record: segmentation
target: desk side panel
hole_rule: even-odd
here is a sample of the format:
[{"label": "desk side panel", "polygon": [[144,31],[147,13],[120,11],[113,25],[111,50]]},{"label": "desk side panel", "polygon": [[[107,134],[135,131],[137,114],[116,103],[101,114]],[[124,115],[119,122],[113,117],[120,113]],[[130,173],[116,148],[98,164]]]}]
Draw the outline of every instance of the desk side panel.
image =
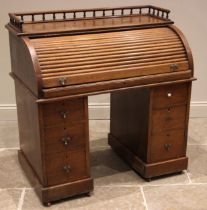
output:
[{"label": "desk side panel", "polygon": [[111,94],[111,119],[110,134],[120,141],[120,143],[124,145],[134,154],[144,161],[146,161],[147,157],[147,152],[148,132],[149,110],[149,89],[143,88],[141,89],[135,89],[127,90],[119,92],[115,92]]},{"label": "desk side panel", "polygon": [[20,38],[9,32],[10,51],[11,61],[11,70],[14,75],[15,76],[24,83],[27,88],[31,90],[34,94],[34,95],[38,96],[38,86],[35,69],[32,56],[28,47],[29,46],[25,43],[26,38]]},{"label": "desk side panel", "polygon": [[38,105],[36,102],[36,97],[33,96],[28,89],[27,89],[17,80],[15,80],[16,102],[17,106],[18,122],[19,131],[20,147],[21,152],[22,152],[32,168],[33,168],[34,172],[38,178],[40,182],[40,183],[44,183],[43,173],[42,166],[41,143],[40,135],[39,120],[39,114]]}]

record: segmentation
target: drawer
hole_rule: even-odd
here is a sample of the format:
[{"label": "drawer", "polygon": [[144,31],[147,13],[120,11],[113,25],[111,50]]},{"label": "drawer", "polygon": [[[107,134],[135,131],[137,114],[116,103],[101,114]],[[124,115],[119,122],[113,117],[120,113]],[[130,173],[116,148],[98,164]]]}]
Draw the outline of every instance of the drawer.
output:
[{"label": "drawer", "polygon": [[64,154],[60,153],[56,153],[58,154],[47,156],[46,155],[45,164],[46,172],[47,182],[48,186],[56,185],[66,183],[69,181],[68,173],[65,172],[64,167],[64,166],[68,164],[69,161],[67,159]]},{"label": "drawer", "polygon": [[152,129],[152,133],[159,133],[167,130],[176,129],[184,129],[186,125],[186,116],[187,106],[185,105],[181,105],[183,106],[176,106],[170,107],[170,106],[164,109],[154,110],[152,110],[152,124],[151,122]]},{"label": "drawer", "polygon": [[151,94],[152,100],[152,108],[155,109],[167,107],[171,105],[186,103],[188,100],[188,91],[189,87],[188,83],[183,83],[185,84],[170,85],[157,87],[153,88],[152,95]]},{"label": "drawer", "polygon": [[151,137],[150,152],[150,162],[164,161],[167,160],[175,158],[177,158],[185,156],[186,145],[185,134],[184,130],[174,130],[176,131],[171,131],[156,135],[152,135]]},{"label": "drawer", "polygon": [[81,147],[85,148],[86,142],[88,142],[88,124],[84,122],[78,122],[71,126],[63,126],[61,125],[53,127],[48,127],[44,128],[44,132],[45,152],[47,154],[54,154],[60,152],[64,152],[68,151],[77,150],[81,148]]},{"label": "drawer", "polygon": [[89,169],[87,168],[86,151],[84,150],[78,150],[80,151],[76,151],[70,152],[69,158],[69,162],[71,169],[69,173],[69,180],[72,181],[76,181],[83,178],[89,177],[89,172],[88,174]]},{"label": "drawer", "polygon": [[87,108],[86,110],[84,103],[84,99],[81,98],[81,99],[70,100],[58,102],[51,103],[45,104],[42,105],[42,109],[43,119],[44,126],[48,126],[57,125],[61,123],[73,123],[71,122],[76,121],[83,120],[86,116]]},{"label": "drawer", "polygon": [[67,155],[63,153],[58,153],[54,155],[49,155],[47,156],[45,166],[46,164],[46,170],[47,176],[48,186],[56,185],[78,180],[85,178],[89,176],[87,167],[86,158],[86,151],[84,150],[80,150],[76,151],[68,152]]}]

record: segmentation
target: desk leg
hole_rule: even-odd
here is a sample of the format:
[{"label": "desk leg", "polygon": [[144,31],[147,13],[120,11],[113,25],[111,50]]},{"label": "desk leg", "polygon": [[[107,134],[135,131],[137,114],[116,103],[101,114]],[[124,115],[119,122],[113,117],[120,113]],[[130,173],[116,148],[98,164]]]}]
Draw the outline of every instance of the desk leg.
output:
[{"label": "desk leg", "polygon": [[[117,154],[122,158],[136,171],[144,178],[150,178],[167,174],[180,172],[181,171],[187,169],[188,161],[186,154],[187,129],[190,97],[190,91],[191,83],[182,83],[184,84],[166,85],[150,88],[134,89],[111,93],[111,119],[109,139],[108,142]],[[174,97],[169,99],[167,95]]]},{"label": "desk leg", "polygon": [[89,150],[88,107],[87,97],[58,101],[53,101],[43,104],[36,103],[37,98],[33,95],[22,85],[17,81],[15,81],[18,117],[20,144],[20,149],[18,155],[20,163],[29,181],[34,188],[42,203],[47,204],[65,198],[81,194],[85,194],[91,192],[93,189],[93,180],[90,175]]}]

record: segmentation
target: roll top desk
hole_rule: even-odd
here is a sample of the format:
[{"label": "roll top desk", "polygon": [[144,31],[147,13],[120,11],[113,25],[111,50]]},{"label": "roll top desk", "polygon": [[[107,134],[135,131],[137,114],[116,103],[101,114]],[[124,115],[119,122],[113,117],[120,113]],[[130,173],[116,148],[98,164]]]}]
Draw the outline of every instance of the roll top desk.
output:
[{"label": "roll top desk", "polygon": [[88,96],[103,93],[111,93],[110,132],[108,142],[116,153],[144,178],[148,179],[158,176],[182,171],[187,168],[188,159],[186,155],[187,136],[191,90],[191,83],[195,79],[193,75],[193,61],[191,51],[185,37],[169,18],[170,11],[165,9],[148,5],[131,7],[52,11],[25,13],[9,13],[10,21],[6,26],[9,31],[11,62],[11,75],[14,79],[15,85],[20,144],[19,160],[29,179],[43,203],[46,203],[79,194],[88,193],[93,190],[93,180],[90,174],[89,146],[88,111]]}]

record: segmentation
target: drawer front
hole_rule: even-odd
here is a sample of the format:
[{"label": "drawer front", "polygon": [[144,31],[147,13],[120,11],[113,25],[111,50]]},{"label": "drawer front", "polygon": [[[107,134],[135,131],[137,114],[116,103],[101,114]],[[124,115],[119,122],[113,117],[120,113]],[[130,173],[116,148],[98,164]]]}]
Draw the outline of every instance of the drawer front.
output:
[{"label": "drawer front", "polygon": [[154,162],[161,161],[169,160],[175,158],[177,158],[185,156],[186,145],[185,134],[184,130],[175,130],[177,131],[172,131],[166,132],[162,134],[154,135],[151,136],[150,153],[150,162]]},{"label": "drawer front", "polygon": [[88,169],[87,169],[86,152],[83,150],[78,150],[80,151],[76,151],[70,152],[69,157],[70,164],[71,170],[71,172],[69,174],[69,180],[71,181],[75,181],[84,178],[89,177]]},{"label": "drawer front", "polygon": [[177,106],[165,108],[166,109],[154,110],[152,112],[152,133],[159,133],[167,130],[176,129],[184,129],[186,125],[186,116],[187,106],[183,105],[184,106]]},{"label": "drawer front", "polygon": [[86,158],[86,154],[85,150],[77,150],[79,151],[74,151],[70,152],[69,151],[67,155],[60,153],[58,153],[54,155],[48,155],[46,159],[46,169],[48,185],[49,186],[67,183],[68,182],[79,180],[83,178],[85,178],[89,176],[87,167]]},{"label": "drawer front", "polygon": [[81,99],[70,100],[52,103],[42,105],[43,119],[44,126],[48,126],[57,125],[63,123],[72,123],[75,121],[83,120],[85,118],[86,112],[84,104],[84,99],[81,98]]},{"label": "drawer front", "polygon": [[87,123],[83,122],[78,122],[72,126],[62,126],[62,125],[54,127],[46,127],[44,130],[45,154],[54,154],[60,152],[65,152],[75,150],[77,150],[83,147],[85,147],[86,143],[88,140],[88,130]]},{"label": "drawer front", "polygon": [[68,173],[65,172],[64,167],[66,165],[68,165],[68,161],[69,162],[64,154],[60,153],[56,153],[58,154],[47,156],[46,157],[45,164],[48,187],[49,186],[61,184],[67,183],[69,180]]},{"label": "drawer front", "polygon": [[168,107],[168,106],[177,104],[186,103],[188,100],[188,90],[189,84],[185,83],[186,84],[170,85],[157,87],[153,89],[152,94],[152,102],[153,100],[152,108],[155,109]]}]

